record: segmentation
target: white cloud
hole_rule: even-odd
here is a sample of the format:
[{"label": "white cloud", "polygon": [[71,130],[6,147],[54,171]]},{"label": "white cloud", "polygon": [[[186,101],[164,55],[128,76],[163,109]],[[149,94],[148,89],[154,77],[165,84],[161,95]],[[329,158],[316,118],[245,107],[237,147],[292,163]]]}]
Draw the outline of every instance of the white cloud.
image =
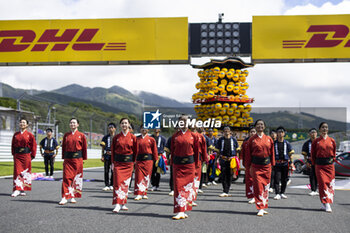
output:
[{"label": "white cloud", "polygon": [[340,4],[333,4],[329,2],[324,3],[321,7],[318,7],[309,3],[309,4],[302,6],[297,6],[293,8],[286,10],[284,14],[289,15],[307,15],[328,14],[349,14],[350,10],[350,1],[348,0],[343,0],[345,1],[338,3]]},{"label": "white cloud", "polygon": [[[174,17],[189,16],[189,22],[212,22],[217,20],[217,13],[225,13],[224,21],[233,22],[251,22],[253,15],[279,15],[283,14],[292,15],[323,14],[346,14],[350,12],[350,1],[344,1],[336,5],[325,3],[320,8],[310,4],[286,9],[283,0],[269,0],[265,1],[247,0],[238,0],[230,1],[218,0],[214,2],[209,0],[180,0],[174,1],[154,0],[150,1],[138,0],[78,0],[74,1],[64,0],[41,0],[31,1],[19,0],[5,1],[1,0],[0,5],[0,20],[21,19],[66,19],[89,18],[164,17]],[[91,87],[99,86],[106,87],[117,85],[130,90],[142,90],[173,98],[182,101],[189,101],[195,91],[194,84],[198,82],[197,71],[188,65],[180,65],[158,66],[107,66],[41,67],[0,67],[0,80],[15,87],[51,90],[74,83]],[[304,106],[343,106],[350,107],[348,102],[350,81],[347,76],[348,68],[348,63],[324,63],[320,64],[260,64],[250,69],[248,94],[256,100],[254,106]],[[193,63],[200,64],[206,62],[209,58],[193,59]]]}]

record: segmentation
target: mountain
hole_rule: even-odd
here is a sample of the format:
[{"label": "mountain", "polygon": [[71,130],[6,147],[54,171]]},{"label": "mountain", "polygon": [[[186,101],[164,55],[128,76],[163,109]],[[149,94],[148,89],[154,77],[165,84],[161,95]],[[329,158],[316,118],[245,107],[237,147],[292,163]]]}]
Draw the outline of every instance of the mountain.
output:
[{"label": "mountain", "polygon": [[253,108],[253,112],[251,114],[254,120],[263,119],[269,129],[275,129],[281,125],[287,129],[292,130],[301,128],[305,130],[312,128],[318,129],[319,124],[322,122],[327,122],[329,127],[329,131],[346,131],[349,123],[331,120],[316,116],[305,112],[295,113],[288,111],[279,111],[268,113],[256,113]]},{"label": "mountain", "polygon": [[37,97],[50,102],[58,103],[67,105],[70,102],[80,102],[90,104],[95,107],[99,108],[103,111],[116,113],[121,112],[136,114],[141,114],[143,111],[143,107],[148,107],[152,106],[159,107],[180,108],[193,107],[193,104],[180,102],[173,99],[142,91],[133,93],[119,86],[113,86],[109,88],[96,87],[94,88],[84,87],[80,85],[74,84],[63,87],[49,92],[37,90],[16,89],[6,84],[3,84],[3,97],[10,97],[16,99],[20,97],[23,93],[27,93],[26,98],[30,98],[34,99]]},{"label": "mountain", "polygon": [[183,103],[170,98],[143,91],[137,91],[133,93],[125,89],[118,86],[113,86],[107,89],[99,87],[93,88],[84,87],[76,84],[72,84],[53,91],[53,92],[82,99],[95,101],[96,102],[100,102],[132,113],[139,114],[143,112],[143,107],[147,107],[152,106],[157,107],[180,108],[193,107],[193,103]]},{"label": "mountain", "polygon": [[30,90],[13,88],[13,87],[4,83],[2,83],[2,93],[3,97],[8,97],[16,99],[20,97],[23,93],[28,93],[26,94],[33,95],[38,94],[43,92],[44,91],[34,90]]},{"label": "mountain", "polygon": [[99,87],[94,88],[84,87],[76,84],[72,84],[52,91],[52,92],[89,101],[93,101],[95,103],[94,106],[101,107],[98,105],[102,104],[110,106],[117,109],[121,109],[125,112],[139,114],[142,112],[142,105],[141,100],[130,92],[120,87],[114,86],[108,89]]},{"label": "mountain", "polygon": [[154,94],[149,92],[141,91],[137,91],[133,93],[138,96],[141,100],[144,100],[145,105],[161,107],[178,108],[191,107],[192,109],[194,105],[191,103],[183,103],[170,98],[165,97]]},{"label": "mountain", "polygon": [[[74,106],[70,103],[82,103],[99,109],[104,112],[134,114],[140,117],[144,107],[155,106],[153,107],[184,108],[193,108],[193,103],[183,103],[170,98],[165,97],[144,91],[132,92],[118,86],[113,86],[109,88],[96,87],[94,88],[85,87],[75,84],[70,85],[48,92],[37,90],[30,91],[22,89],[17,89],[3,83],[3,97],[17,98],[24,93],[33,93],[33,95],[26,95],[24,99],[31,99]],[[303,112],[297,113],[290,111],[279,111],[273,110],[267,113],[259,113],[253,111],[260,108],[253,108],[252,116],[254,120],[261,118],[264,120],[269,128],[276,128],[281,125],[289,129],[296,129],[300,128],[307,129],[314,127],[317,128],[319,123],[323,121],[328,122],[330,130],[345,131],[348,124],[337,121],[325,119],[320,117]]]},{"label": "mountain", "polygon": [[129,112],[124,109],[117,108],[106,104],[90,100],[87,100],[73,97],[56,93],[49,92],[46,92],[35,95],[36,96],[46,100],[47,101],[65,105],[68,105],[73,102],[76,103],[80,102],[81,103],[89,104],[98,108],[105,112],[111,112],[116,113],[123,112],[127,113],[131,113],[133,112]]}]

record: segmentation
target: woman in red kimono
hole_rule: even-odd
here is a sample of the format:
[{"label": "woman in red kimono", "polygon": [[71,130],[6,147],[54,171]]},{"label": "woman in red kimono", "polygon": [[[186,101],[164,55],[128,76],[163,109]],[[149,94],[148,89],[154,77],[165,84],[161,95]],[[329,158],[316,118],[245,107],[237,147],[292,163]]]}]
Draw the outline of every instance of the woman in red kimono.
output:
[{"label": "woman in red kimono", "polygon": [[134,194],[137,195],[134,200],[148,199],[147,194],[153,167],[153,163],[158,160],[158,153],[157,146],[156,142],[154,138],[148,135],[148,129],[146,129],[141,126],[141,135],[137,137],[138,149],[138,154],[136,159],[135,172],[135,183]]},{"label": "woman in red kimono", "polygon": [[249,135],[243,142],[241,147],[240,158],[242,161],[243,165],[245,168],[245,183],[246,197],[251,200],[249,200],[248,203],[251,204],[255,203],[253,185],[253,180],[250,174],[250,168],[247,164],[246,162],[248,141],[249,139],[250,138],[256,134],[256,130],[254,127],[249,130]]},{"label": "woman in red kimono", "polygon": [[198,169],[199,154],[198,151],[198,136],[194,133],[189,131],[187,125],[187,116],[181,116],[179,119],[179,126],[180,130],[173,135],[171,139],[171,152],[172,154],[170,163],[172,164],[173,168],[174,194],[174,213],[178,213],[172,218],[175,220],[183,219],[189,217],[184,212],[192,210],[192,201],[195,196],[194,185],[195,170]]},{"label": "woman in red kimono", "polygon": [[129,132],[130,128],[130,122],[128,118],[122,118],[120,121],[120,125],[122,132],[113,137],[111,152],[111,157],[113,165],[113,186],[114,190],[113,195],[113,205],[116,205],[112,212],[117,213],[121,210],[129,210],[126,206],[130,182],[136,158],[138,151],[136,136]]},{"label": "woman in red kimono", "polygon": [[75,118],[71,118],[70,122],[70,126],[71,132],[67,132],[64,136],[62,142],[62,159],[64,159],[63,166],[62,196],[62,198],[58,205],[65,205],[69,199],[72,204],[76,203],[76,198],[81,198],[82,193],[83,179],[83,160],[87,160],[87,143],[86,138],[84,133],[78,131],[79,124],[79,120]]},{"label": "woman in red kimono", "polygon": [[274,147],[273,141],[271,137],[264,134],[265,124],[263,120],[260,119],[256,121],[254,126],[257,132],[257,133],[248,140],[246,159],[246,166],[250,168],[250,173],[252,177],[253,181],[253,186],[254,196],[256,207],[259,210],[257,214],[258,216],[262,216],[269,213],[265,210],[268,206],[268,199],[270,183],[272,166],[276,165],[275,164]]},{"label": "woman in red kimono", "polygon": [[320,136],[312,142],[311,149],[311,155],[312,165],[314,165],[317,179],[319,186],[319,193],[320,199],[322,204],[321,209],[326,211],[330,213],[332,210],[330,204],[333,203],[334,196],[335,176],[335,170],[333,162],[335,158],[336,152],[336,144],[334,139],[328,136],[328,125],[326,122],[322,122],[319,127]]},{"label": "woman in red kimono", "polygon": [[20,131],[15,133],[12,139],[12,145],[11,149],[14,160],[13,186],[13,192],[11,195],[12,197],[16,197],[19,195],[24,196],[27,194],[23,191],[31,191],[31,160],[35,158],[36,154],[37,146],[36,141],[32,133],[27,131],[28,123],[27,119],[21,119],[19,123]]},{"label": "woman in red kimono", "polygon": [[196,163],[196,168],[194,180],[194,190],[196,194],[192,201],[192,206],[197,206],[197,203],[193,202],[197,200],[198,192],[204,192],[200,190],[200,182],[202,174],[202,163],[204,162],[208,162],[208,156],[207,151],[206,140],[203,134],[202,135],[203,130],[200,128],[196,129],[193,129],[193,132],[197,135],[198,139],[198,149],[199,157],[197,165]]}]

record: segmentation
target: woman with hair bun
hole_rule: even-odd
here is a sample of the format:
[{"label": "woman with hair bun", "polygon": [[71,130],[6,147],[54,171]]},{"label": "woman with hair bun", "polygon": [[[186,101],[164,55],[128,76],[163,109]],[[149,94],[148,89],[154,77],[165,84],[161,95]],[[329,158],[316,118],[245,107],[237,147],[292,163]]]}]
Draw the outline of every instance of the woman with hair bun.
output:
[{"label": "woman with hair bun", "polygon": [[269,213],[264,209],[268,208],[268,200],[272,168],[275,164],[274,147],[274,143],[271,137],[264,134],[265,124],[263,120],[260,119],[255,122],[254,128],[255,127],[257,133],[255,135],[251,136],[246,147],[247,150],[246,155],[246,166],[250,168],[250,173],[253,180],[253,184],[254,196],[256,207],[259,210],[257,214],[258,216],[262,216]]},{"label": "woman with hair bun", "polygon": [[121,210],[127,211],[128,209],[126,206],[130,182],[134,166],[138,152],[138,148],[137,143],[136,136],[130,132],[130,122],[128,118],[122,118],[120,121],[121,132],[114,137],[112,142],[111,157],[113,165],[113,177],[113,205],[116,205],[112,212],[117,213]]},{"label": "woman with hair bun", "polygon": [[189,130],[187,124],[188,116],[182,115],[179,119],[179,123],[178,123],[180,130],[173,134],[171,138],[171,156],[170,163],[173,167],[174,198],[174,212],[176,215],[171,219],[178,220],[188,218],[188,216],[185,212],[192,210],[192,203],[196,193],[194,189],[194,184],[195,172],[198,168],[199,160],[199,140],[197,135]]},{"label": "woman with hair bun", "polygon": [[67,132],[64,136],[62,142],[62,159],[64,159],[63,165],[63,169],[62,192],[61,190],[62,197],[61,202],[60,200],[59,205],[63,205],[67,204],[68,200],[74,204],[77,202],[75,198],[79,198],[82,196],[83,176],[83,160],[87,160],[87,143],[86,138],[84,133],[78,131],[79,124],[79,120],[76,118],[71,118],[70,122],[70,126],[71,132]]},{"label": "woman with hair bun", "polygon": [[319,126],[320,137],[312,141],[311,152],[311,157],[312,165],[314,165],[319,188],[319,194],[322,206],[321,205],[321,209],[327,212],[331,213],[332,211],[330,204],[333,203],[334,196],[335,176],[335,170],[333,162],[335,158],[336,152],[336,144],[334,139],[328,136],[328,125],[326,122],[322,122]]},{"label": "woman with hair bun", "polygon": [[26,119],[22,118],[19,123],[20,131],[15,133],[12,139],[12,144],[11,149],[14,161],[13,186],[13,192],[10,197],[16,197],[19,195],[24,196],[27,194],[23,191],[31,191],[31,182],[32,184],[31,175],[31,161],[35,158],[37,147],[35,138],[32,133],[27,131],[28,123]]},{"label": "woman with hair bun", "polygon": [[135,183],[134,194],[136,195],[135,200],[148,199],[147,194],[149,185],[151,178],[153,166],[153,163],[158,160],[158,154],[156,140],[148,135],[148,129],[144,129],[143,124],[140,129],[141,135],[137,137],[138,148],[138,152],[135,167]]}]

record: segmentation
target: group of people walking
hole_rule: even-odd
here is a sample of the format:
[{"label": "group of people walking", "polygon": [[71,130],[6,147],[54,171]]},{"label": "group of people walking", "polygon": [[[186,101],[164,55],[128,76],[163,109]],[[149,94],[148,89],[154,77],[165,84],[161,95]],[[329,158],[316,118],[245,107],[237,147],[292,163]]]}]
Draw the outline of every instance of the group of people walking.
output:
[{"label": "group of people walking", "polygon": [[[209,182],[215,183],[216,168],[220,167],[220,178],[223,188],[223,192],[219,197],[228,197],[233,177],[237,176],[241,159],[245,168],[245,174],[246,196],[251,204],[255,203],[259,217],[267,214],[269,191],[272,185],[276,193],[275,200],[287,199],[286,190],[291,156],[294,152],[289,142],[284,139],[286,130],[282,127],[277,128],[277,137],[275,141],[269,136],[263,133],[266,127],[264,120],[257,120],[254,125],[249,131],[249,134],[240,147],[229,126],[224,128],[222,137],[217,139],[212,135],[212,130],[208,130],[208,137],[202,128],[187,129],[186,125],[187,116],[183,115],[179,119],[179,129],[167,140],[160,134],[160,130],[156,130],[154,135],[150,136],[147,128],[140,127],[141,134],[137,137],[131,132],[132,128],[128,118],[123,118],[119,121],[121,132],[116,135],[116,126],[113,122],[108,125],[108,134],[101,140],[102,152],[101,158],[105,166],[105,186],[103,190],[113,190],[113,213],[129,210],[126,205],[133,172],[135,172],[134,187],[135,200],[148,199],[147,192],[151,182],[153,190],[159,189],[160,178],[159,167],[164,166],[163,153],[167,151],[171,173],[170,185],[174,199],[174,220],[184,219],[188,217],[187,212],[197,205],[196,200],[202,186]],[[336,145],[334,140],[328,136],[328,123],[322,122],[319,127],[321,136],[317,138],[317,129],[309,130],[310,140],[305,143],[302,150],[312,170],[310,177],[310,182],[312,191],[310,195],[316,195],[316,186],[318,182],[320,199],[322,204],[321,208],[328,212],[332,212],[330,204],[333,202],[335,173],[333,163],[335,157]],[[83,160],[87,160],[87,143],[85,135],[78,131],[79,123],[78,119],[72,118],[69,123],[71,131],[65,134],[62,141],[63,174],[62,189],[60,205],[77,202],[75,198],[80,198],[82,194],[83,178]],[[28,126],[27,120],[21,119],[19,125],[21,130],[14,134],[12,142],[12,152],[14,160],[13,192],[11,196],[25,195],[25,191],[31,191],[31,160],[35,158],[36,152],[36,144],[34,136],[26,130]],[[50,164],[50,158],[57,156],[58,142],[49,136],[51,130],[47,129],[48,137],[41,142],[41,152],[45,159],[45,164]],[[274,181],[271,185],[271,176],[273,170]]]}]

